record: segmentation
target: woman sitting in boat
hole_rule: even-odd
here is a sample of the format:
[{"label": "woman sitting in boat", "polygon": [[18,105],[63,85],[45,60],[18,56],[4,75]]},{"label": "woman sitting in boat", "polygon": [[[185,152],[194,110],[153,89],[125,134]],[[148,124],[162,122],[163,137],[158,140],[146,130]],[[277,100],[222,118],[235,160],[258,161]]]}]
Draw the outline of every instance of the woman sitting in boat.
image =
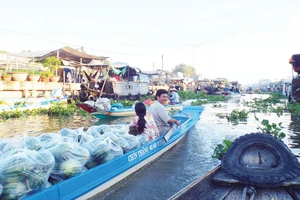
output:
[{"label": "woman sitting in boat", "polygon": [[141,134],[146,136],[149,140],[150,141],[155,139],[159,137],[159,132],[154,120],[151,114],[147,112],[146,113],[146,108],[144,104],[145,103],[139,102],[135,104],[135,111],[137,116],[133,119],[129,126],[130,128],[130,132],[128,133],[135,135],[139,135]]},{"label": "woman sitting in boat", "polygon": [[167,91],[163,89],[158,89],[155,96],[156,101],[150,106],[148,110],[150,114],[152,114],[154,120],[158,128],[160,134],[165,134],[171,127],[168,125],[174,123],[178,126],[180,125],[180,122],[170,117],[164,106],[168,100],[168,91]]}]

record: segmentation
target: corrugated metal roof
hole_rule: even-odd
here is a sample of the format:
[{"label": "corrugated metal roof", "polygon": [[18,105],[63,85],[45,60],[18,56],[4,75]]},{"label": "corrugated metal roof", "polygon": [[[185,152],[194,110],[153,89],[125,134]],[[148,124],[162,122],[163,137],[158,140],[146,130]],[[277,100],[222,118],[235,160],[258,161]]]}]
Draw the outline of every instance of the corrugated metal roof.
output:
[{"label": "corrugated metal roof", "polygon": [[90,63],[93,59],[95,60],[99,60],[103,61],[107,59],[109,57],[97,56],[91,55],[86,53],[72,48],[68,46],[66,46],[57,50],[52,51],[42,56],[37,59],[39,61],[41,61],[48,57],[53,56],[57,56],[57,52],[59,52],[59,58],[62,59],[70,61],[74,61],[79,62],[81,58],[82,59],[82,63],[85,64],[86,64]]}]

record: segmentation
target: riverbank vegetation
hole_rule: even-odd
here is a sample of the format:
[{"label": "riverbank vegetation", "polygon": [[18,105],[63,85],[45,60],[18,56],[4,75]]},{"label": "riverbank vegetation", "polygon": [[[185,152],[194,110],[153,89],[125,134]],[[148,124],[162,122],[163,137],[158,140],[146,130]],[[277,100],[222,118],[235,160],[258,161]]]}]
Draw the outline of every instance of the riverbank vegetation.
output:
[{"label": "riverbank vegetation", "polygon": [[[221,114],[217,114],[218,117],[222,118],[226,117],[228,121],[232,122],[233,125],[237,125],[239,120],[245,120],[248,116],[248,112],[254,113],[255,120],[261,123],[256,128],[263,133],[269,134],[278,139],[281,140],[286,136],[282,129],[283,129],[282,122],[277,123],[272,123],[268,120],[264,118],[261,122],[256,116],[255,113],[276,113],[279,118],[284,112],[288,112],[292,115],[300,115],[300,103],[291,103],[287,104],[287,97],[277,93],[269,93],[269,97],[265,98],[254,98],[253,101],[245,102],[242,103],[243,106],[250,109],[248,111],[244,110],[240,111],[234,110],[228,115]],[[233,141],[227,140],[223,140],[223,142],[215,147],[212,157],[221,160],[228,149],[231,145]]]},{"label": "riverbank vegetation", "polygon": [[[263,119],[258,126],[257,129],[263,133],[261,134],[269,134],[276,138],[277,139],[281,140],[286,136],[282,131],[283,127],[281,122],[277,124],[275,123],[270,123],[269,120]],[[217,145],[214,150],[212,157],[217,159],[222,160],[222,159],[226,152],[230,147],[233,142],[233,141],[224,139],[221,144],[217,144]],[[254,118],[258,121],[260,120],[256,117]]]},{"label": "riverbank vegetation", "polygon": [[[66,104],[68,103],[55,102],[51,104],[50,108],[45,108],[29,109],[21,110],[18,108],[15,110],[8,111],[4,111],[0,112],[0,121],[9,119],[13,118],[17,118],[30,116],[43,115],[55,116],[66,117],[70,117],[74,115],[88,116],[92,116],[78,107],[77,107],[74,101],[70,102],[72,103]],[[21,103],[17,105],[23,105]]]},{"label": "riverbank vegetation", "polygon": [[[196,100],[191,103],[193,105],[202,105],[212,103],[221,102],[226,101],[230,99],[228,96],[218,95],[208,95],[203,92],[200,92],[196,93],[192,91],[183,91],[179,90],[178,93],[180,97],[180,101],[182,102],[188,100]],[[148,99],[151,99],[153,102],[155,99],[156,98],[152,95],[148,95],[143,97],[142,97],[138,100],[134,100],[134,101],[126,99],[120,100],[111,100],[111,104],[121,103],[124,106],[131,106],[135,104],[137,102],[142,102]]]}]

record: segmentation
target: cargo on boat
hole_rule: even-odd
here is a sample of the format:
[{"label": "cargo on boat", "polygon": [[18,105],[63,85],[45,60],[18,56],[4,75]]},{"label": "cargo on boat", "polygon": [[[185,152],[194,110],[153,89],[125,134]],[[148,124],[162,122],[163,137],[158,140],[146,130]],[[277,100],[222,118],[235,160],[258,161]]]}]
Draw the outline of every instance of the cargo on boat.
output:
[{"label": "cargo on boat", "polygon": [[94,167],[82,173],[51,186],[48,188],[23,198],[28,200],[69,199],[87,199],[93,197],[99,193],[104,192],[104,191],[140,169],[168,151],[181,140],[190,129],[194,126],[201,116],[203,110],[203,106],[189,106],[184,108],[181,112],[174,115],[173,118],[180,121],[181,126],[174,128],[173,126],[167,134],[162,136],[139,147],[124,153],[124,154],[109,161]]}]

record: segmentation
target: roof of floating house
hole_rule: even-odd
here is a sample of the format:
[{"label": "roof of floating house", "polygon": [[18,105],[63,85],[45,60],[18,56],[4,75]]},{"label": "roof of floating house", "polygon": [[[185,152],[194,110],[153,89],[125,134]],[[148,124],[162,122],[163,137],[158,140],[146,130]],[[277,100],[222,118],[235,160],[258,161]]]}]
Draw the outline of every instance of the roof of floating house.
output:
[{"label": "roof of floating house", "polygon": [[67,46],[56,50],[52,51],[42,56],[37,59],[39,61],[41,61],[48,57],[53,56],[57,57],[57,52],[59,52],[59,59],[67,61],[72,61],[75,63],[81,64],[80,63],[80,59],[82,59],[82,64],[89,64],[91,61],[96,60],[105,61],[108,57],[99,56],[91,55],[73,48]]}]

